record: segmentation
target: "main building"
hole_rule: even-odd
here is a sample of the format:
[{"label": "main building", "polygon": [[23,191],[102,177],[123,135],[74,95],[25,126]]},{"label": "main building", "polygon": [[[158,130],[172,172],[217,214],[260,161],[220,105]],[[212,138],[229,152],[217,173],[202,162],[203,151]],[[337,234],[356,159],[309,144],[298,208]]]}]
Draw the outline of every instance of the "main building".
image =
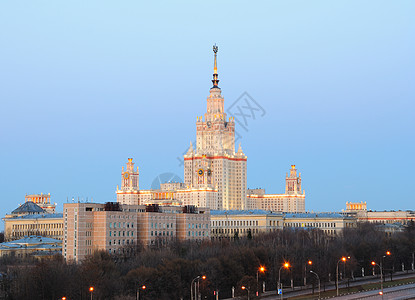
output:
[{"label": "main building", "polygon": [[297,177],[297,171],[293,165],[290,171],[290,175],[286,177],[286,189],[285,194],[265,194],[265,190],[261,189],[247,190],[247,157],[244,153],[240,144],[235,152],[235,118],[227,116],[224,106],[224,98],[220,89],[217,65],[217,57],[218,47],[214,45],[214,67],[212,83],[207,100],[207,109],[204,116],[198,116],[196,120],[196,146],[191,143],[187,152],[184,156],[184,183],[165,183],[157,190],[139,190],[139,173],[138,168],[134,169],[132,158],[128,159],[126,168],[122,168],[121,174],[122,178],[121,188],[117,188],[117,201],[122,204],[132,204],[136,205],[151,204],[165,204],[192,205],[200,207],[206,207],[212,210],[231,210],[262,209],[285,212],[305,212],[305,194],[301,187],[301,174]]}]

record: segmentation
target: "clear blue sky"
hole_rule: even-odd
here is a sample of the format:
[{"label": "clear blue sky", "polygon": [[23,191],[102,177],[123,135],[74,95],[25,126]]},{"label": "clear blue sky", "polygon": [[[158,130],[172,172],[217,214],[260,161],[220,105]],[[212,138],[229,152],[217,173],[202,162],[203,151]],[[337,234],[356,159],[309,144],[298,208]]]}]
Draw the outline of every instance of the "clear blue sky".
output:
[{"label": "clear blue sky", "polygon": [[248,187],[264,187],[270,193],[284,192],[284,177],[291,164],[296,164],[303,177],[303,185],[306,190],[306,209],[317,211],[337,211],[345,208],[345,201],[366,201],[371,209],[414,209],[415,125],[415,38],[415,1],[272,1],[268,2],[214,1],[197,2],[143,1],[3,1],[0,5],[0,141],[0,216],[9,212],[23,202],[26,193],[50,193],[60,211],[67,197],[93,198],[97,202],[115,201],[115,190],[121,179],[120,172],[128,157],[133,157],[140,167],[140,187],[149,188],[153,179],[162,172],[173,172],[183,177],[183,170],[177,159],[195,138],[195,117],[204,114],[211,81],[213,60],[212,44],[219,44],[218,62],[220,85],[228,108],[246,90],[267,113],[250,121],[247,132],[239,128],[243,150],[248,156]]}]

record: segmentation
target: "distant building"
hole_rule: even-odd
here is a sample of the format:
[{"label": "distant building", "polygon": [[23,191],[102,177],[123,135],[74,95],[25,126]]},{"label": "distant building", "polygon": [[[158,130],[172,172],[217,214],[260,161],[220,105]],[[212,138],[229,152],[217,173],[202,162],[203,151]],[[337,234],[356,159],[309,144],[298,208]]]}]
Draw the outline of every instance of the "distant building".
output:
[{"label": "distant building", "polygon": [[41,193],[42,194],[36,194],[26,195],[25,197],[25,201],[27,202],[31,202],[35,203],[40,207],[45,210],[46,213],[55,213],[56,206],[57,205],[50,202],[50,197],[51,199],[50,192],[49,194],[45,194]]},{"label": "distant building", "polygon": [[[235,150],[235,131],[236,121],[234,116],[228,117],[225,111],[225,101],[219,83],[217,63],[217,56],[218,48],[215,44],[213,48],[214,56],[213,85],[206,100],[206,111],[204,115],[196,117],[196,145],[191,144],[184,156],[184,183],[178,182],[171,182],[161,183],[160,188],[156,190],[139,190],[139,176],[138,167],[135,171],[132,157],[128,159],[127,168],[122,167],[121,176],[122,176],[121,187],[117,187],[117,203],[135,205],[152,204],[169,205],[173,204],[190,205],[201,207],[206,207],[212,210],[236,210],[259,209],[286,212],[305,212],[305,193],[301,188],[301,174],[297,175],[297,171],[293,165],[290,171],[290,175],[286,177],[286,194],[266,194],[264,189],[247,190],[247,157],[243,151],[241,145]],[[244,107],[238,107],[240,111]],[[253,110],[260,110],[258,107]]]},{"label": "distant building", "polygon": [[301,172],[297,177],[297,172],[295,165],[291,165],[290,174],[286,176],[286,186],[284,194],[265,194],[265,189],[248,189],[247,196],[248,201],[247,201],[249,209],[256,209],[280,212],[305,212],[305,191],[301,189]]},{"label": "distant building", "polygon": [[246,236],[250,231],[252,235],[259,233],[274,231],[286,228],[299,229],[319,229],[329,235],[338,235],[343,229],[356,227],[356,218],[351,217],[336,213],[284,213],[261,210],[247,210],[245,211],[237,210],[231,211],[211,211],[211,234],[212,238],[235,237],[236,231],[238,237]]},{"label": "distant building", "polygon": [[[359,222],[366,222],[380,224],[388,224],[407,225],[412,222],[415,222],[415,211],[408,210],[404,211],[399,210],[397,211],[393,210],[387,211],[377,211],[367,210],[366,202],[355,203],[353,202],[346,202],[346,210],[343,214],[355,217]],[[387,227],[387,231],[394,232],[401,230],[399,229],[395,229],[391,227]]]},{"label": "distant building", "polygon": [[166,244],[173,240],[201,240],[210,238],[210,214],[209,209],[198,208],[191,206],[186,206],[130,205],[116,203],[103,204],[91,203],[64,203],[64,233],[63,256],[68,260],[80,261],[97,250],[104,250],[114,254],[123,252],[127,248],[141,243],[146,246]]},{"label": "distant building", "polygon": [[23,237],[35,235],[47,237],[55,239],[62,240],[63,236],[63,218],[62,214],[49,213],[35,203],[27,200],[25,203],[21,205],[3,218],[5,225],[5,241],[10,241],[23,238]]},{"label": "distant building", "polygon": [[353,202],[346,202],[346,212],[352,212],[363,211],[367,211],[367,206],[366,202],[359,202],[361,203]]},{"label": "distant building", "polygon": [[352,217],[343,215],[339,213],[288,213],[284,215],[284,228],[312,229],[318,229],[324,232],[329,235],[338,235],[343,229],[348,228],[352,228],[356,227],[357,219]]},{"label": "distant building", "polygon": [[217,211],[211,210],[211,236],[213,239],[240,237],[246,237],[250,231],[252,235],[259,233],[274,231],[281,229],[283,229],[283,216],[281,213],[277,213],[261,210],[231,210],[227,211],[221,210]]},{"label": "distant building", "polygon": [[29,236],[21,239],[3,243],[0,244],[0,257],[6,257],[4,256],[22,258],[31,256],[39,258],[45,258],[56,255],[61,255],[62,251],[62,241],[50,238],[39,236]]}]

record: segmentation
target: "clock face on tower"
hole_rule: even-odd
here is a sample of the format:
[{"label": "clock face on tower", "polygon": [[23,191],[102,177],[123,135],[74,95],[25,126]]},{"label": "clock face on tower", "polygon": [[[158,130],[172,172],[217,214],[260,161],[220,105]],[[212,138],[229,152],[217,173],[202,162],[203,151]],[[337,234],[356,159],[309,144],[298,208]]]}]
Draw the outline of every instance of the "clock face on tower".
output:
[{"label": "clock face on tower", "polygon": [[203,169],[199,169],[198,171],[198,175],[201,176],[203,176],[204,172],[204,170]]},{"label": "clock face on tower", "polygon": [[129,173],[127,172],[125,172],[123,176],[124,176],[125,179],[128,179],[129,177]]}]

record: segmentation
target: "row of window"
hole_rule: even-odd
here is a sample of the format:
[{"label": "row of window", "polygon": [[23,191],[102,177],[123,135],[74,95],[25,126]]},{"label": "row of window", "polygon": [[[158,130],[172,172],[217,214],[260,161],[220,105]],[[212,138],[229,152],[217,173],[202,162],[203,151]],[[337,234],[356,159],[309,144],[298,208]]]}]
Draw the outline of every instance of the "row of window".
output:
[{"label": "row of window", "polygon": [[[199,237],[203,236],[204,238],[205,234],[205,231],[188,231],[188,236],[196,237],[200,236]],[[207,233],[206,231],[206,236],[208,236]]]},{"label": "row of window", "polygon": [[123,239],[120,239],[116,240],[109,240],[109,244],[110,246],[112,245],[116,246],[114,245],[132,245],[134,244],[134,240],[132,240],[126,239],[128,240]]},{"label": "row of window", "polygon": [[[134,231],[118,231],[118,235],[119,237],[122,236],[134,236]],[[117,231],[109,231],[109,236],[115,236],[113,237],[117,236]]]},{"label": "row of window", "polygon": [[310,227],[323,228],[327,228],[336,227],[336,223],[332,222],[328,223],[314,222],[312,223],[284,223],[284,226],[287,227]]},{"label": "row of window", "polygon": [[123,223],[119,222],[110,222],[109,224],[109,228],[134,228],[134,223],[122,222]]},{"label": "row of window", "polygon": [[50,224],[16,224],[12,225],[12,229],[16,230],[16,229],[20,230],[25,229],[54,229],[63,228],[63,224],[61,223],[54,223]]},{"label": "row of window", "polygon": [[252,234],[253,233],[258,233],[259,231],[259,229],[257,228],[251,229],[245,229],[247,228],[241,229],[236,229],[230,228],[232,229],[226,229],[221,228],[217,229],[212,229],[212,234],[233,234],[236,232],[243,234],[247,233],[250,230]]},{"label": "row of window", "polygon": [[258,226],[258,221],[256,220],[252,220],[246,221],[248,220],[242,221],[243,220],[239,220],[237,221],[212,221],[212,226],[216,227],[231,226]]},{"label": "row of window", "polygon": [[174,234],[174,232],[166,231],[151,231],[150,234],[152,236],[173,236]]}]

